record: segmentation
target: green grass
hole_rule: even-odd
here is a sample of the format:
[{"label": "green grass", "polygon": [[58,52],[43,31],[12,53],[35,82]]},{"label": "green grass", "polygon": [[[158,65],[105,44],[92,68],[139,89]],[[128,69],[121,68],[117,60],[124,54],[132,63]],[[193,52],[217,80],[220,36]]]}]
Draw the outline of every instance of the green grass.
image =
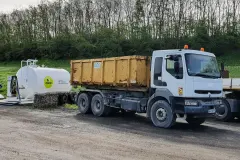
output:
[{"label": "green grass", "polygon": [[220,63],[222,63],[222,61],[225,65],[225,69],[229,71],[230,73],[230,77],[233,78],[240,78],[240,53],[236,52],[234,53],[230,53],[220,57],[217,57],[217,59],[219,63],[219,67],[220,67]]},{"label": "green grass", "polygon": [[7,90],[7,77],[13,75],[15,75],[17,71],[19,68],[19,67],[13,65],[12,67],[8,66],[0,66],[0,85],[1,83],[3,87],[4,88],[0,89],[0,94],[4,95],[5,96],[6,96]]},{"label": "green grass", "polygon": [[231,78],[240,78],[240,66],[227,66],[225,67],[227,71],[228,70],[230,72],[229,75]]},{"label": "green grass", "polygon": [[77,110],[78,108],[78,106],[77,105],[73,105],[67,104],[63,107],[70,110]]}]

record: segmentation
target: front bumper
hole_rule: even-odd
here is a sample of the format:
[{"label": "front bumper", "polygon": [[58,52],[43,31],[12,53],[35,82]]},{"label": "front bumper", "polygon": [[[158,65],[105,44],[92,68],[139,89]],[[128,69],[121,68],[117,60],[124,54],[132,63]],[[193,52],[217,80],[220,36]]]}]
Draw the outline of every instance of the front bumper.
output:
[{"label": "front bumper", "polygon": [[185,105],[185,100],[189,100],[190,98],[184,98],[174,97],[176,98],[172,98],[171,103],[172,101],[172,106],[174,110],[175,113],[180,114],[186,114],[201,115],[205,115],[210,116],[215,114],[216,110],[221,104],[214,104],[213,102],[216,100],[221,100],[221,98],[210,99],[208,98],[204,98],[192,99],[191,97],[191,100],[197,101],[198,103],[198,105]]},{"label": "front bumper", "polygon": [[206,106],[202,105],[204,106],[184,106],[184,113],[187,114],[215,114],[216,110],[216,108],[215,108],[216,106]]}]

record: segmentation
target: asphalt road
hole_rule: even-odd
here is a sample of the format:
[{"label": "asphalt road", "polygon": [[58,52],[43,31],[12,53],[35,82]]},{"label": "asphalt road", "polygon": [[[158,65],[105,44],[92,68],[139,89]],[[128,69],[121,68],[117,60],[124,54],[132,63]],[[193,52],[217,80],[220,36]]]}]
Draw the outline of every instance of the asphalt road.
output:
[{"label": "asphalt road", "polygon": [[52,110],[35,110],[25,107],[0,107],[0,159],[16,159],[20,160],[27,159],[31,160],[36,159],[47,159],[56,160],[60,159],[69,160],[75,159],[77,160],[90,159],[94,160],[103,159],[112,159],[155,160],[165,159],[168,160],[182,159],[186,160],[190,159],[211,160],[240,160],[240,122],[236,122],[226,123],[213,120],[208,120],[203,126],[196,128],[191,127],[183,121],[179,121],[172,129],[163,129],[154,127],[151,122],[141,115],[137,115],[134,117],[125,117],[121,115],[117,115],[113,117],[98,118],[91,115],[82,115],[75,111],[69,111],[60,109]]}]

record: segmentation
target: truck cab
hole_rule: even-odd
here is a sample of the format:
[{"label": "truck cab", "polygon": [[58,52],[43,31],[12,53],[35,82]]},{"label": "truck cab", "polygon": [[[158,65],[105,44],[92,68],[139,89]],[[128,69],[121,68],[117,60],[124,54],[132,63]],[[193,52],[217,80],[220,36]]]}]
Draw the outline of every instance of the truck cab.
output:
[{"label": "truck cab", "polygon": [[184,117],[188,123],[198,125],[204,122],[206,117],[214,115],[217,109],[222,103],[223,92],[222,89],[222,79],[215,55],[208,52],[185,49],[178,50],[164,50],[154,51],[152,56],[151,71],[151,88],[150,97],[148,101],[147,114],[151,119],[155,126],[168,128],[174,123],[177,117]]}]

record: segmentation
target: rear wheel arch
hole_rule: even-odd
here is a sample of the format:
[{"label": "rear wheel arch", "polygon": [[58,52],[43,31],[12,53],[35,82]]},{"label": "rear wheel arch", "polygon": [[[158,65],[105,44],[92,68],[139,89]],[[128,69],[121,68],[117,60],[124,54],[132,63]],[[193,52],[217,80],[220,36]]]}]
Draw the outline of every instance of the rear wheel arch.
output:
[{"label": "rear wheel arch", "polygon": [[78,101],[78,97],[83,93],[89,94],[87,95],[90,96],[92,98],[94,95],[99,93],[100,94],[103,96],[102,92],[100,91],[96,91],[98,90],[94,91],[96,90],[86,90],[78,92],[76,100],[76,103]]}]

